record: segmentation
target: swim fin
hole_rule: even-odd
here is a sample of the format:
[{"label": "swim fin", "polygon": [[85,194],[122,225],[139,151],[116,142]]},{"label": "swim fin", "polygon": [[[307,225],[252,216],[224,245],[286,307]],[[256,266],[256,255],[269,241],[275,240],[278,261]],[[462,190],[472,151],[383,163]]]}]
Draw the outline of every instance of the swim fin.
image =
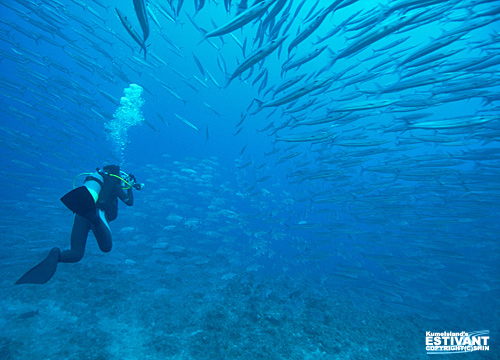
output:
[{"label": "swim fin", "polygon": [[55,272],[57,267],[57,264],[60,260],[60,248],[54,247],[43,261],[34,267],[25,274],[18,280],[16,281],[15,285],[24,284],[44,284],[51,279]]},{"label": "swim fin", "polygon": [[88,214],[92,214],[96,212],[96,208],[94,199],[89,191],[86,186],[81,186],[69,192],[59,199],[73,212],[84,217],[88,217]]}]

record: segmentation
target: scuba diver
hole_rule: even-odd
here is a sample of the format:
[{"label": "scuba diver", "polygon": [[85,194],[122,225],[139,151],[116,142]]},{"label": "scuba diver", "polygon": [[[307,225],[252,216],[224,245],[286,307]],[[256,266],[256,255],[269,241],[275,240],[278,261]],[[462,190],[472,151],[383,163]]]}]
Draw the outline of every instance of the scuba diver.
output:
[{"label": "scuba diver", "polygon": [[45,259],[22,276],[15,284],[44,284],[53,276],[59,262],[68,263],[75,263],[81,260],[84,254],[88,233],[91,229],[102,252],[111,252],[112,244],[112,238],[108,222],[116,220],[118,213],[118,198],[128,206],[133,206],[133,197],[132,188],[139,190],[144,189],[144,184],[137,183],[135,177],[120,171],[119,165],[106,165],[101,171],[98,167],[95,173],[87,174],[83,186],[74,189],[60,199],[75,215],[71,236],[71,248],[61,252],[58,247],[54,247]]}]

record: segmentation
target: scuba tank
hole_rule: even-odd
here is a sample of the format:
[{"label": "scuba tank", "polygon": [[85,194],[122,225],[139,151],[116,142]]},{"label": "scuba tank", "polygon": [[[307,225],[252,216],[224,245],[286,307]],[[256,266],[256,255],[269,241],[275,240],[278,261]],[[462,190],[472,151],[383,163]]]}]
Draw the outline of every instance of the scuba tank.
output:
[{"label": "scuba tank", "polygon": [[[102,189],[105,181],[104,177],[113,177],[119,179],[124,189],[129,189],[132,187],[137,190],[143,190],[144,184],[140,183],[136,183],[135,177],[120,170],[119,165],[106,165],[101,172],[98,167],[94,173],[83,173],[78,175],[73,182],[73,187],[77,178],[82,175],[87,175],[82,186],[74,189],[64,195],[61,199],[68,209],[77,214],[87,218],[93,222],[96,221],[97,208],[95,203],[104,201],[105,203],[109,193],[109,188]],[[100,194],[105,199],[99,199]]]},{"label": "scuba tank", "polygon": [[96,172],[91,175],[86,177],[85,182],[84,180],[84,185],[92,196],[94,200],[94,202],[97,202],[104,180],[101,174],[97,172]]}]

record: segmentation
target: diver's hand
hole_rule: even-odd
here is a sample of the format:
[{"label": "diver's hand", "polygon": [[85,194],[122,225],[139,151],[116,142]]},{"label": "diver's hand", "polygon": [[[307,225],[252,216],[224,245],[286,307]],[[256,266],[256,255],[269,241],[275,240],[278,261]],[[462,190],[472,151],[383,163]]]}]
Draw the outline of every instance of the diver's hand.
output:
[{"label": "diver's hand", "polygon": [[140,190],[144,189],[145,185],[146,184],[140,183],[136,183],[133,185],[134,189],[139,190]]},{"label": "diver's hand", "polygon": [[137,183],[135,176],[132,174],[128,174],[126,180],[129,185],[130,183],[130,186],[137,190],[142,190],[145,186],[145,184],[141,183]]}]

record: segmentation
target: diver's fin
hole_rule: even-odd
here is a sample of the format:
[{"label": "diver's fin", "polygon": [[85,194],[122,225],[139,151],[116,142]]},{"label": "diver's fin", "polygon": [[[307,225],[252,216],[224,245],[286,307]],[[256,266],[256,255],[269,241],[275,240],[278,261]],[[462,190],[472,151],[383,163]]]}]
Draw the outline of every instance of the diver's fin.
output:
[{"label": "diver's fin", "polygon": [[57,265],[60,259],[60,248],[54,247],[43,261],[34,267],[25,274],[18,280],[16,281],[15,285],[24,284],[43,284],[50,280],[56,271]]},{"label": "diver's fin", "polygon": [[91,194],[85,186],[81,186],[69,192],[63,196],[60,200],[73,212],[85,217],[87,217],[89,213],[95,213],[96,209],[95,203],[94,199]]}]

